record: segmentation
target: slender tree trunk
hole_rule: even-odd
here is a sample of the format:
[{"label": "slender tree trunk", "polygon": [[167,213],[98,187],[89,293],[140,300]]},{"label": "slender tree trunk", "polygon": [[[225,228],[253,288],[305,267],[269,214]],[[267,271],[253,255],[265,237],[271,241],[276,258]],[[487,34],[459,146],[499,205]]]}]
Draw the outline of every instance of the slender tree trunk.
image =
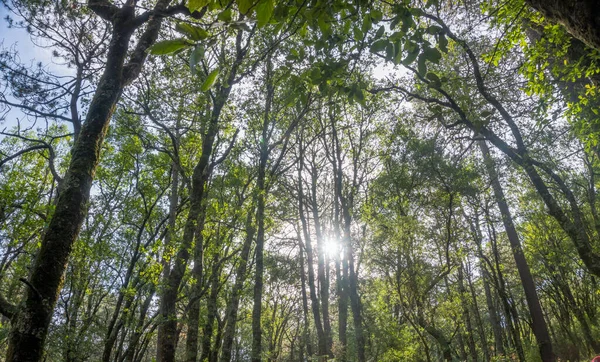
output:
[{"label": "slender tree trunk", "polygon": [[473,314],[477,325],[477,329],[479,333],[480,346],[484,356],[484,360],[488,362],[491,360],[490,353],[488,346],[487,337],[485,331],[484,325],[479,310],[476,291],[470,273],[467,273],[466,277],[469,288],[471,295],[471,302]]},{"label": "slender tree trunk", "polygon": [[272,65],[270,57],[267,62],[267,90],[265,108],[262,129],[262,136],[260,146],[260,151],[257,184],[257,212],[256,216],[257,226],[257,234],[255,252],[255,275],[253,295],[252,328],[252,343],[251,358],[252,362],[261,362],[262,358],[262,327],[261,329],[264,262],[265,222],[266,180],[267,163],[269,159],[269,143],[270,137],[269,126],[271,123],[271,106],[274,91],[271,76]]},{"label": "slender tree trunk", "polygon": [[217,325],[217,332],[216,332],[214,345],[211,351],[211,353],[209,357],[209,361],[212,362],[217,362],[219,357],[219,351],[221,347],[221,343],[223,339],[224,325],[224,321],[219,317],[218,313],[215,313]]},{"label": "slender tree trunk", "polygon": [[56,301],[62,285],[63,276],[74,243],[78,235],[85,215],[94,173],[99,160],[101,146],[108,128],[110,118],[123,88],[123,69],[130,38],[133,31],[127,24],[133,15],[115,23],[105,71],[98,85],[79,138],[73,146],[71,162],[63,180],[61,190],[57,200],[55,212],[43,237],[40,249],[34,263],[27,287],[25,299],[12,321],[12,327],[7,357],[7,361],[41,361],[45,339]]},{"label": "slender tree trunk", "polygon": [[474,331],[471,320],[470,306],[466,297],[467,292],[464,283],[464,271],[462,261],[458,268],[458,289],[462,308],[463,312],[463,317],[465,325],[465,333],[467,340],[467,344],[471,356],[474,362],[478,360],[478,356],[474,338]]},{"label": "slender tree trunk", "polygon": [[312,242],[308,225],[304,209],[304,203],[305,199],[302,175],[304,168],[304,152],[302,142],[299,146],[300,150],[298,173],[298,212],[301,223],[302,230],[304,238],[304,250],[306,251],[307,261],[309,294],[311,302],[311,307],[317,332],[318,350],[317,352],[320,360],[327,355],[327,345],[324,332],[320,313],[319,304],[320,304],[315,285],[314,264]]},{"label": "slender tree trunk", "polygon": [[507,322],[510,338],[507,339],[516,351],[520,361],[524,362],[525,360],[523,347],[520,336],[519,329],[516,325],[518,322],[518,315],[512,306],[508,295],[506,283],[504,279],[497,242],[497,235],[493,223],[490,218],[487,209],[486,214],[488,221],[488,233],[491,241],[494,258],[494,262],[497,278],[497,289],[506,322]]},{"label": "slender tree trunk", "polygon": [[258,225],[255,252],[255,261],[254,302],[252,316],[252,362],[261,362],[262,356],[262,331],[261,327],[263,283],[264,265],[263,259],[265,234],[264,226],[265,210],[265,199],[264,190],[266,161],[269,156],[262,150],[257,185],[258,189],[257,220]]},{"label": "slender tree trunk", "polygon": [[498,176],[497,172],[485,141],[479,141],[479,145],[484,158],[485,165],[490,179],[498,207],[502,216],[503,222],[519,274],[532,320],[532,329],[537,341],[542,361],[547,362],[554,362],[555,358],[549,333],[537,293],[534,281],[522,250],[519,238],[507,203]]},{"label": "slender tree trunk", "polygon": [[471,225],[477,249],[477,252],[479,260],[479,265],[482,275],[482,282],[484,289],[489,316],[495,343],[495,354],[500,356],[505,354],[502,336],[502,331],[496,308],[493,299],[489,283],[490,275],[485,263],[485,259],[481,244],[481,232],[479,228],[479,221],[476,216],[474,225]]},{"label": "slender tree trunk", "polygon": [[[347,262],[345,262],[345,253],[336,253],[335,261],[336,273],[336,289],[338,296],[338,335],[341,352],[341,356],[336,356],[341,362],[345,362],[347,357],[347,329],[348,307],[347,282]],[[334,203],[334,227],[337,242],[341,242],[339,200],[335,198]],[[334,191],[338,184],[334,182]],[[342,244],[342,250],[345,250],[344,246]]]},{"label": "slender tree trunk", "polygon": [[144,330],[144,326],[146,319],[146,315],[150,306],[150,304],[154,296],[155,292],[154,287],[144,301],[141,307],[137,325],[131,335],[128,346],[121,361],[130,362],[134,362],[135,353],[137,349],[139,342]]},{"label": "slender tree trunk", "polygon": [[242,30],[237,33],[235,45],[236,57],[225,79],[215,87],[216,91],[213,98],[213,105],[208,124],[208,128],[203,138],[201,155],[192,175],[190,197],[190,208],[184,229],[183,240],[176,256],[174,265],[164,283],[164,289],[160,305],[160,322],[158,331],[157,352],[157,362],[173,362],[178,336],[176,305],[178,291],[189,259],[189,251],[196,235],[203,231],[198,228],[201,213],[206,195],[205,189],[214,165],[210,164],[215,138],[217,134],[221,112],[229,97],[233,84],[236,79],[239,68],[246,54],[247,48],[242,47]]},{"label": "slender tree trunk", "polygon": [[211,289],[207,304],[207,313],[206,322],[204,326],[202,340],[202,345],[200,362],[207,362],[211,354],[211,349],[213,332],[215,321],[217,318],[217,301],[219,288],[220,270],[219,262],[217,253],[216,252],[212,259],[213,264],[211,269]]},{"label": "slender tree trunk", "polygon": [[318,272],[318,276],[320,287],[320,298],[323,323],[323,329],[326,346],[326,354],[333,359],[332,346],[333,341],[332,338],[329,311],[329,280],[326,273],[325,266],[325,251],[318,206],[317,197],[317,171],[314,167],[311,171],[311,203],[315,230],[317,242]]},{"label": "slender tree trunk", "polygon": [[235,334],[239,304],[244,282],[246,278],[246,271],[252,242],[254,238],[255,230],[253,223],[254,208],[252,207],[248,210],[245,225],[245,232],[246,236],[242,248],[236,271],[235,283],[232,290],[229,303],[226,309],[226,318],[220,362],[230,362],[232,355],[232,348]]},{"label": "slender tree trunk", "polygon": [[304,344],[306,348],[308,356],[312,356],[313,352],[312,349],[312,345],[310,337],[308,313],[308,300],[306,292],[306,273],[304,267],[304,253],[300,231],[298,229],[299,253],[299,264],[300,270],[301,284],[302,292],[301,290],[302,297],[303,317],[304,325],[303,332]]},{"label": "slender tree trunk", "polygon": [[341,150],[335,124],[332,119],[332,133],[335,144],[335,149],[334,156],[336,160],[337,169],[334,176],[336,180],[336,198],[339,200],[342,217],[343,235],[342,242],[345,253],[345,259],[348,264],[348,277],[347,279],[348,291],[353,319],[354,329],[356,340],[357,362],[366,362],[365,345],[365,341],[362,322],[361,307],[361,303],[358,291],[358,280],[354,265],[354,259],[351,234],[351,224],[352,220],[351,211],[352,204],[351,197],[345,197],[343,190],[343,182]]},{"label": "slender tree trunk", "polygon": [[[422,328],[437,341],[442,351],[444,361],[448,361],[449,362],[453,361],[453,355],[451,345],[450,343],[444,335],[442,331],[426,323],[422,317],[419,317],[419,323]],[[467,360],[464,357],[463,360]]]},{"label": "slender tree trunk", "polygon": [[184,275],[189,255],[189,250],[198,231],[198,222],[200,218],[205,190],[205,186],[209,177],[208,173],[210,156],[212,152],[212,144],[217,131],[216,126],[216,120],[214,120],[204,141],[201,159],[195,168],[192,180],[192,189],[190,195],[190,208],[184,230],[183,240],[175,259],[174,265],[166,278],[160,305],[160,318],[158,331],[157,352],[157,362],[173,362],[175,358],[175,351],[178,338],[176,303],[180,285]]},{"label": "slender tree trunk", "polygon": [[553,274],[555,282],[558,286],[557,288],[564,297],[565,310],[572,312],[578,321],[587,344],[596,354],[600,353],[600,342],[594,339],[592,332],[584,313],[578,304],[569,285],[563,280],[563,276],[567,275],[567,271],[559,265],[558,268],[553,265],[548,265],[549,271]]},{"label": "slender tree trunk", "polygon": [[206,216],[206,202],[203,202],[201,208],[196,232],[194,250],[194,265],[191,272],[193,283],[192,281],[190,300],[188,306],[188,319],[186,345],[186,358],[187,362],[196,362],[198,351],[198,340],[200,313],[200,300],[202,296],[203,278],[203,266],[204,262],[203,258],[204,244],[203,229],[204,231]]},{"label": "slender tree trunk", "polygon": [[[549,167],[542,163],[532,159],[524,142],[521,132],[510,113],[495,96],[488,91],[481,73],[478,58],[465,41],[459,38],[438,18],[429,14],[425,16],[441,25],[448,37],[457,42],[466,53],[470,61],[479,94],[498,112],[502,119],[509,128],[516,145],[516,150],[486,127],[478,127],[468,118],[466,114],[449,95],[445,95],[451,107],[461,118],[461,122],[468,126],[473,132],[481,134],[524,170],[537,192],[548,208],[548,212],[558,223],[571,240],[584,264],[593,275],[600,276],[600,256],[592,247],[585,216],[573,192],[561,177]],[[568,203],[568,209],[561,205],[552,194],[546,183],[539,173],[538,169],[543,171],[554,183],[563,195]],[[590,5],[594,1],[571,1],[564,2],[576,7],[578,12]],[[551,8],[562,1],[549,0]],[[550,357],[547,347],[543,356]],[[531,0],[537,3],[542,0]]]}]

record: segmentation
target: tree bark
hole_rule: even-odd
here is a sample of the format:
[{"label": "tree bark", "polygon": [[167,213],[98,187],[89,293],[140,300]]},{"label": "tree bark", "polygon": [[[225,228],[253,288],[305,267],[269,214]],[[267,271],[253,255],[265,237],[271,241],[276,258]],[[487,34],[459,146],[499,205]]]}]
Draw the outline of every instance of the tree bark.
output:
[{"label": "tree bark", "polygon": [[[124,88],[138,75],[145,60],[147,48],[155,42],[162,24],[162,16],[155,16],[148,20],[145,31],[141,36],[127,66],[125,62],[128,55],[129,43],[133,33],[137,27],[134,7],[128,2],[120,9],[108,2],[90,2],[89,7],[101,16],[112,22],[113,29],[105,67],[89,107],[85,122],[72,149],[71,160],[62,182],[54,213],[41,242],[41,247],[32,266],[25,297],[12,320],[11,330],[6,362],[36,362],[41,360],[45,341],[52,316],[63,282],[64,273],[75,241],[78,235],[85,216],[93,179],[98,163],[103,142],[112,114]],[[159,0],[155,8],[155,12],[163,12],[169,4],[169,0]]]},{"label": "tree bark", "polygon": [[204,138],[202,146],[202,154],[192,176],[192,189],[190,193],[190,207],[184,229],[182,243],[175,258],[175,262],[167,277],[160,303],[160,318],[158,330],[157,351],[157,362],[173,362],[175,358],[175,351],[178,337],[176,303],[180,285],[184,275],[192,244],[196,235],[201,232],[199,228],[200,217],[202,212],[205,194],[205,187],[210,176],[210,159],[213,149],[213,145],[217,130],[219,117],[223,104],[215,104],[208,131]]},{"label": "tree bark", "polygon": [[[346,253],[337,253],[335,258],[336,276],[336,291],[338,295],[338,335],[341,351],[341,355],[336,357],[340,359],[340,362],[345,362],[347,357],[347,328],[348,308],[347,281],[348,271],[347,264],[344,254]],[[336,238],[336,240],[341,241],[339,200],[335,196],[334,205],[334,227]],[[337,196],[337,182],[334,182],[334,192]],[[334,171],[336,166],[334,157]],[[341,250],[345,250],[343,244]]]},{"label": "tree bark", "polygon": [[325,337],[320,314],[318,297],[315,285],[314,264],[312,244],[304,209],[304,198],[302,174],[304,162],[304,154],[302,150],[302,145],[300,145],[301,150],[300,155],[298,173],[298,212],[302,227],[304,239],[304,247],[307,257],[308,279],[309,293],[311,301],[311,307],[316,330],[317,330],[318,352],[319,358],[323,358],[321,356],[327,355],[327,350]]},{"label": "tree bark", "polygon": [[317,199],[317,170],[314,166],[311,171],[311,204],[317,244],[317,252],[318,274],[320,289],[320,298],[323,323],[323,339],[324,337],[326,347],[325,352],[330,358],[334,358],[332,351],[332,336],[329,312],[329,279],[326,273],[325,266],[325,250],[322,232]]},{"label": "tree bark", "polygon": [[343,179],[341,149],[338,138],[336,126],[332,117],[332,132],[334,143],[334,155],[337,167],[334,175],[336,184],[336,197],[339,201],[342,218],[342,242],[344,250],[345,258],[348,264],[348,276],[347,280],[348,292],[353,319],[354,329],[356,340],[357,362],[366,362],[365,345],[365,341],[362,322],[361,307],[361,303],[358,291],[358,279],[354,265],[354,259],[351,232],[352,215],[351,208],[353,207],[351,197],[344,196]]},{"label": "tree bark", "polygon": [[461,261],[458,268],[458,286],[459,298],[461,302],[461,306],[463,311],[463,318],[465,325],[465,333],[470,354],[474,362],[478,360],[478,356],[474,338],[474,330],[472,326],[471,317],[471,307],[466,296],[467,292],[464,283],[464,271],[462,261]]},{"label": "tree bark", "polygon": [[478,141],[480,149],[483,155],[487,172],[491,182],[497,204],[501,214],[503,222],[519,274],[529,310],[532,320],[532,329],[537,341],[542,361],[554,362],[555,358],[552,348],[551,340],[540,303],[535,284],[523,252],[517,232],[513,222],[511,214],[502,189],[494,163],[492,159],[485,141]]},{"label": "tree bark", "polygon": [[245,232],[246,236],[243,245],[236,271],[235,283],[232,290],[229,303],[226,309],[226,318],[220,362],[230,362],[232,355],[232,349],[236,327],[239,304],[244,282],[246,278],[247,265],[251,247],[254,236],[256,230],[253,224],[254,207],[248,209],[245,225]]},{"label": "tree bark", "polygon": [[596,0],[526,0],[526,3],[540,12],[551,21],[560,23],[574,36],[596,50],[600,50],[600,8]]},{"label": "tree bark", "polygon": [[[312,346],[310,337],[308,313],[308,300],[306,292],[306,273],[304,267],[304,248],[302,244],[301,239],[300,231],[298,229],[299,253],[299,262],[301,282],[301,287],[303,318],[304,325],[303,328],[303,337],[304,345],[306,349],[308,356],[312,356]],[[301,353],[302,356],[302,350]]]},{"label": "tree bark", "polygon": [[257,183],[257,211],[256,215],[257,227],[257,234],[255,252],[255,275],[253,295],[252,328],[252,343],[251,358],[252,362],[261,362],[262,358],[262,329],[261,325],[262,311],[262,302],[264,267],[265,216],[265,207],[267,189],[265,184],[266,180],[267,163],[269,159],[270,148],[269,143],[270,137],[269,126],[271,123],[271,106],[274,91],[271,76],[271,70],[272,64],[269,57],[267,64],[266,76],[267,90],[264,116],[262,126]]},{"label": "tree bark", "polygon": [[200,300],[202,296],[203,278],[203,266],[204,262],[203,258],[204,244],[203,230],[204,230],[206,218],[206,203],[203,202],[201,209],[196,232],[194,250],[194,265],[191,272],[193,280],[191,287],[190,300],[188,306],[188,318],[186,344],[186,358],[187,362],[196,362],[198,351],[198,340],[200,312]]},{"label": "tree bark", "polygon": [[476,244],[477,252],[479,261],[479,265],[482,275],[482,279],[490,321],[494,337],[495,345],[495,355],[500,356],[505,354],[502,336],[502,330],[495,305],[493,299],[490,287],[489,280],[491,279],[489,271],[485,263],[485,257],[482,250],[481,241],[482,240],[479,220],[476,215],[474,225],[471,224],[474,240]]},{"label": "tree bark", "polygon": [[[217,316],[218,311],[217,308],[217,301],[219,288],[220,272],[220,267],[217,253],[216,252],[212,260],[213,264],[211,270],[211,288],[209,297],[207,303],[207,315],[205,324],[203,329],[202,344],[200,362],[208,362],[208,360],[211,355],[211,349],[214,326]],[[188,362],[194,362],[189,359]],[[197,344],[195,346],[197,349]]]}]

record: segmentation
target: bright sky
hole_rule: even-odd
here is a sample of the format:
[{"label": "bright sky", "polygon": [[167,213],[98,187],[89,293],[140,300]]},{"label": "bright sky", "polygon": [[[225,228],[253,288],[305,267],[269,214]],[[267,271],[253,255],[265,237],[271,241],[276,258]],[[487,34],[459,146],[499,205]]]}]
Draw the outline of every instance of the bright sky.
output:
[{"label": "bright sky", "polygon": [[[18,20],[4,6],[0,4],[0,50],[13,48],[18,52],[21,63],[25,65],[33,64],[40,61],[47,69],[51,69],[58,74],[65,73],[66,68],[55,65],[52,58],[52,54],[50,49],[35,46],[29,35],[24,29],[18,28],[9,28],[6,18],[9,14],[14,20]],[[0,118],[0,129],[9,129],[17,125],[16,120],[23,117],[21,112],[13,108],[9,113],[4,115],[5,119]],[[5,95],[9,101],[17,101],[8,95]]]},{"label": "bright sky", "polygon": [[5,18],[9,14],[12,16],[4,6],[0,6],[0,43],[5,49],[14,46],[19,52],[22,63],[28,63],[32,61],[41,61],[45,64],[52,64],[51,52],[47,49],[35,47],[25,29],[13,28],[8,28],[8,24]]}]

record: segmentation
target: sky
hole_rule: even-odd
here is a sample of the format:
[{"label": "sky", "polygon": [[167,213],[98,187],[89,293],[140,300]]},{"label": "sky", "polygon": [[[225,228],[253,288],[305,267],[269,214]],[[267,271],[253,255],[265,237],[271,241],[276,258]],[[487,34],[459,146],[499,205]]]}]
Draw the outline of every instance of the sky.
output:
[{"label": "sky", "polygon": [[[9,28],[6,17],[10,16],[16,21],[18,20],[5,6],[0,3],[0,51],[13,48],[18,52],[21,63],[25,65],[34,64],[40,61],[47,69],[51,69],[54,72],[64,73],[65,67],[59,67],[53,62],[51,49],[43,48],[34,45],[29,35],[24,29],[18,28]],[[0,130],[13,128],[17,123],[17,119],[22,119],[24,114],[13,108],[10,112],[4,115],[0,114]],[[9,101],[14,102],[18,102],[8,94],[4,94]],[[0,92],[5,91],[0,87]],[[2,139],[3,135],[0,135],[0,139]]]},{"label": "sky", "polygon": [[24,29],[14,28],[9,28],[6,20],[6,16],[10,15],[14,17],[3,5],[0,5],[0,43],[4,49],[13,46],[18,50],[22,63],[28,63],[34,61],[41,61],[45,64],[53,64],[50,50],[34,46],[29,35]]}]

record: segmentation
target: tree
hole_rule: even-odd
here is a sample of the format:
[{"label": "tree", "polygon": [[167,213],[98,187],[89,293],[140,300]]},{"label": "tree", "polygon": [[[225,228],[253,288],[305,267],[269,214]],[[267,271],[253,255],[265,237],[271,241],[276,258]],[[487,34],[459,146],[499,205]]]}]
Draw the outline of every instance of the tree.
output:
[{"label": "tree", "polygon": [[[26,29],[35,45],[49,46],[53,64],[23,63],[17,45],[6,44],[0,54],[0,271],[0,348],[9,360],[124,361],[298,361],[335,359],[342,361],[409,361],[584,360],[598,351],[596,321],[599,314],[597,243],[600,231],[597,193],[598,153],[598,52],[522,1],[329,2],[260,0],[118,3],[92,1],[87,4],[10,2],[11,26]],[[589,21],[579,14],[577,26]]]}]

